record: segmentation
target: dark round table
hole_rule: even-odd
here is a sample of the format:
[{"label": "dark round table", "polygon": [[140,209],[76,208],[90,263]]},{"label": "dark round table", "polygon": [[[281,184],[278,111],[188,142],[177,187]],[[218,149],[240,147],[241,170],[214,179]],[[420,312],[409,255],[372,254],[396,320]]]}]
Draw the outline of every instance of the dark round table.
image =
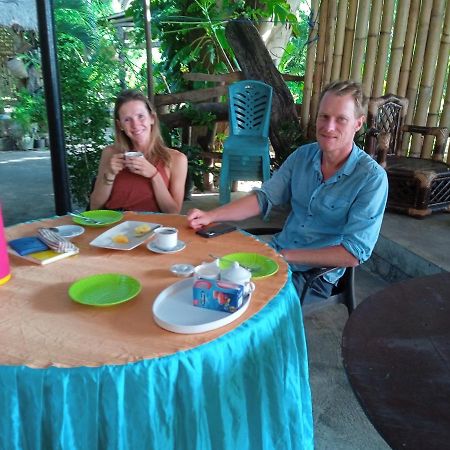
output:
[{"label": "dark round table", "polygon": [[393,449],[450,449],[450,273],[446,272],[421,278],[412,279],[394,284],[368,298],[358,306],[349,319],[343,332],[342,351],[344,366],[351,385],[365,412],[377,430]]}]

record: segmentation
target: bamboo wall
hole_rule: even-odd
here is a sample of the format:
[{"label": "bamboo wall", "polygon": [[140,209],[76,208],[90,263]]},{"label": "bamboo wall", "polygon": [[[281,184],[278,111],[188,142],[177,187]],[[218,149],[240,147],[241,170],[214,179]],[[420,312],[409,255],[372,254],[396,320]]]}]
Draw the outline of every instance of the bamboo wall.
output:
[{"label": "bamboo wall", "polygon": [[[304,93],[301,117],[301,126],[313,138],[315,117],[317,113],[319,94],[323,87],[331,81],[350,78],[362,82],[366,96],[374,98],[389,93],[409,98],[409,107],[406,124],[450,127],[450,78],[449,74],[450,34],[450,0],[362,0],[311,0],[313,23],[310,33],[304,82]],[[405,136],[403,152],[411,156],[431,157],[433,142],[427,138],[422,142],[421,138]]]}]

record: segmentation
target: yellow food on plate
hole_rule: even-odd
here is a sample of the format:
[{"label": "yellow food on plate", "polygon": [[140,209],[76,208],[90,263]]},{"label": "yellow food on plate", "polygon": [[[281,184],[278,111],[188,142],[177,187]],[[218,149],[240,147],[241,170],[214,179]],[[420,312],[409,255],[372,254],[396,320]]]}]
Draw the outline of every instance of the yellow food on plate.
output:
[{"label": "yellow food on plate", "polygon": [[127,236],[123,234],[120,234],[113,236],[112,239],[113,242],[119,244],[124,244],[129,242],[129,240]]},{"label": "yellow food on plate", "polygon": [[134,232],[136,236],[140,236],[149,232],[150,230],[151,232],[151,228],[150,226],[146,224],[143,224],[136,227],[135,226]]}]

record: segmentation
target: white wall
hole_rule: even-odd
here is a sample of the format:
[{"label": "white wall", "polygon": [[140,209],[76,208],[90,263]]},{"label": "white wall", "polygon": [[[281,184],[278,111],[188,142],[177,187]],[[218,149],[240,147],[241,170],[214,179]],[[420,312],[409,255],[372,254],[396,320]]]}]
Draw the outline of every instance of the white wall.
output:
[{"label": "white wall", "polygon": [[37,23],[36,0],[0,0],[0,26],[5,26],[7,27],[16,24],[20,25],[23,29],[30,29],[37,30],[38,26]]}]

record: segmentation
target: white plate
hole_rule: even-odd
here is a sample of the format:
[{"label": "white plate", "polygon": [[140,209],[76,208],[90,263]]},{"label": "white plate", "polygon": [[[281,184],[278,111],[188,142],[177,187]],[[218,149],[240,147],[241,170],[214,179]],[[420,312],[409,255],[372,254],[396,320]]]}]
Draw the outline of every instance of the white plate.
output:
[{"label": "white plate", "polygon": [[156,246],[154,242],[152,241],[147,244],[147,248],[151,251],[156,253],[165,254],[170,254],[178,252],[182,250],[186,247],[186,245],[184,241],[178,240],[177,244],[173,249],[169,250],[164,250]]},{"label": "white plate", "polygon": [[[160,224],[138,221],[125,221],[106,231],[90,242],[90,245],[97,247],[104,248],[122,250],[130,250],[141,244],[153,235],[153,230],[161,226]],[[150,226],[151,230],[145,234],[137,236],[135,232],[135,228],[144,224]],[[128,243],[117,243],[113,241],[113,238],[118,235],[125,235],[128,239]]]},{"label": "white plate", "polygon": [[84,233],[85,229],[81,226],[75,225],[63,225],[55,227],[54,227],[58,234],[63,237],[69,239],[80,235]]},{"label": "white plate", "polygon": [[155,300],[152,309],[155,322],[162,328],[174,332],[184,334],[192,334],[206,332],[226,325],[232,322],[241,316],[247,309],[250,303],[251,294],[245,297],[242,307],[233,313],[211,310],[192,305],[193,299],[193,278],[187,278],[171,285],[160,293]]}]

